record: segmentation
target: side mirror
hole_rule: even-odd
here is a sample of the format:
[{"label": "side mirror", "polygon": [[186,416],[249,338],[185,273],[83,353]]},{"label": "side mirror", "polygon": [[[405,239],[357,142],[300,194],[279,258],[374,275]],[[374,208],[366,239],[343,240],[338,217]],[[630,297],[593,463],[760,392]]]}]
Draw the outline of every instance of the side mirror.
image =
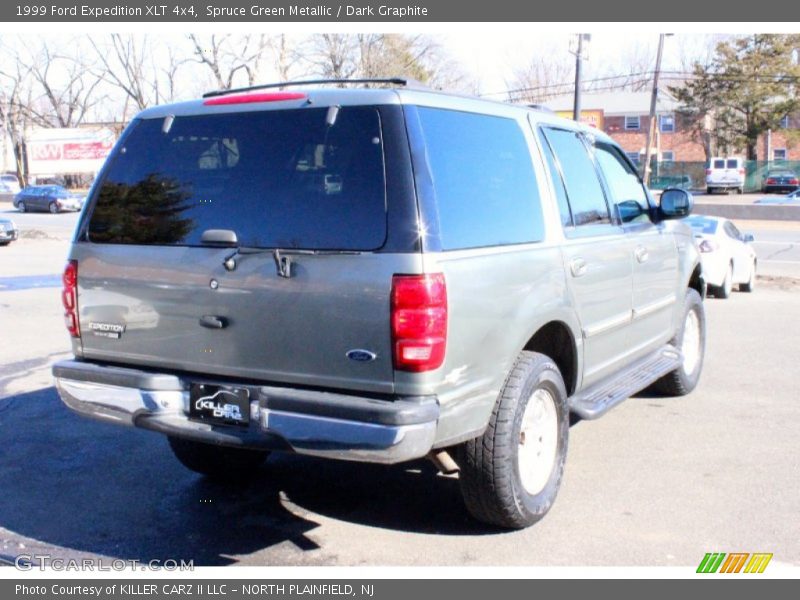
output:
[{"label": "side mirror", "polygon": [[685,190],[678,188],[667,188],[660,196],[659,214],[662,219],[677,219],[685,217],[691,214],[694,202],[691,194]]},{"label": "side mirror", "polygon": [[742,235],[742,240],[743,242],[748,243],[754,242],[754,238],[753,234],[747,233]]},{"label": "side mirror", "polygon": [[617,204],[617,207],[622,223],[627,223],[634,220],[647,211],[635,200],[627,200]]}]

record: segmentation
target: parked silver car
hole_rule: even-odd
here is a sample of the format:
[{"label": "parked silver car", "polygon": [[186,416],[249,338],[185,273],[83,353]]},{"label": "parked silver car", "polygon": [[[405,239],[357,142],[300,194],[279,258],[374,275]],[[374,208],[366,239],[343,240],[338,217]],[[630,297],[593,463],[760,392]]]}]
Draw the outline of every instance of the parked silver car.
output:
[{"label": "parked silver car", "polygon": [[94,186],[71,246],[62,297],[75,359],[54,366],[57,388],[66,405],[84,415],[167,434],[176,457],[191,469],[214,477],[253,472],[272,450],[338,459],[390,463],[428,457],[443,471],[458,472],[466,507],[479,519],[501,527],[522,528],[542,518],[555,500],[564,469],[571,412],[589,420],[651,384],[670,396],[689,393],[699,381],[705,347],[704,282],[691,230],[677,219],[690,213],[693,199],[685,190],[668,189],[655,204],[623,151],[603,133],[536,109],[409,88],[344,89],[267,86],[208,94],[204,99],[145,110],[126,129]]},{"label": "parked silver car", "polygon": [[0,246],[6,246],[19,237],[19,231],[15,223],[10,220],[0,218]]}]

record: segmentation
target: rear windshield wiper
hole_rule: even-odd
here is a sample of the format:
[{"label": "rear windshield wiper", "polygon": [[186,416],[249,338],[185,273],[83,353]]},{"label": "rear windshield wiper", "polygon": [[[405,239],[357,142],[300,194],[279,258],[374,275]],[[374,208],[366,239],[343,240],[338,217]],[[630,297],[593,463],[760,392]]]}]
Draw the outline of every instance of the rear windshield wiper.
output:
[{"label": "rear windshield wiper", "polygon": [[204,245],[235,248],[234,252],[223,260],[223,265],[227,271],[234,271],[237,265],[236,257],[255,254],[272,253],[276,267],[278,275],[289,279],[292,275],[292,256],[313,255],[361,254],[357,251],[339,250],[282,249],[278,248],[267,248],[251,247],[239,245],[238,237],[234,231],[221,229],[210,229],[203,232],[201,241]]}]

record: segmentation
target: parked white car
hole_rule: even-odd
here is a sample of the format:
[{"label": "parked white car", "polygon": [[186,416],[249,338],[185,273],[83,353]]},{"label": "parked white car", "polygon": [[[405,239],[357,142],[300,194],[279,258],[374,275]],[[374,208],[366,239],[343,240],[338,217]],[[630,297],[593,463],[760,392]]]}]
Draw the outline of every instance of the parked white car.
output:
[{"label": "parked white car", "polygon": [[14,174],[4,173],[0,175],[0,189],[6,190],[12,194],[16,194],[20,192],[21,188],[18,178]]},{"label": "parked white car", "polygon": [[697,245],[700,251],[704,276],[709,287],[709,291],[719,298],[727,298],[733,289],[733,285],[738,284],[739,291],[752,292],[755,286],[757,263],[757,256],[750,242],[755,238],[750,234],[742,234],[732,221],[721,217],[694,215],[684,219],[694,232]]},{"label": "parked white car", "polygon": [[736,157],[714,157],[709,161],[709,166],[706,170],[706,185],[707,193],[711,194],[718,190],[727,191],[734,190],[741,195],[744,191],[745,179],[745,163],[744,159]]}]

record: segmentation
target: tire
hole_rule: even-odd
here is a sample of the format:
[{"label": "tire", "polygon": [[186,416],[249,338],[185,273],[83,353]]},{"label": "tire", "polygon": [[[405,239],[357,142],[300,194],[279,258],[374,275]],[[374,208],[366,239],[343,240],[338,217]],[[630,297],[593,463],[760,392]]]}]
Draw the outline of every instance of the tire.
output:
[{"label": "tire", "polygon": [[721,286],[715,288],[714,294],[717,298],[724,299],[729,298],[732,292],[733,284],[733,264],[731,263],[728,267],[725,277]]},{"label": "tire", "polygon": [[706,323],[703,303],[699,293],[695,290],[690,288],[686,293],[680,329],[670,343],[684,353],[684,360],[680,367],[667,374],[655,382],[653,389],[666,396],[682,396],[690,393],[697,386],[702,369],[704,360],[706,333]]},{"label": "tire", "polygon": [[756,262],[754,261],[752,262],[748,281],[744,283],[739,283],[739,291],[742,292],[752,293],[754,291],[756,283]]},{"label": "tire", "polygon": [[186,468],[209,477],[217,479],[242,479],[251,475],[264,461],[270,452],[250,449],[219,446],[170,436],[168,440],[172,451],[175,456]]},{"label": "tire", "polygon": [[48,208],[50,213],[53,214],[57,214],[59,211],[57,204],[54,202],[50,202]]},{"label": "tire", "polygon": [[568,445],[569,413],[566,388],[557,366],[549,357],[534,352],[521,352],[501,391],[484,434],[461,445],[458,450],[460,461],[460,487],[468,511],[479,521],[504,528],[519,529],[527,527],[543,518],[554,502],[561,482]]},{"label": "tire", "polygon": [[739,187],[738,189],[737,187],[737,193],[738,195],[742,195],[744,192],[744,191],[743,187]]},{"label": "tire", "polygon": [[707,195],[712,195],[714,191],[714,188],[710,187],[707,187],[706,191]]},{"label": "tire", "polygon": [[25,213],[26,211],[26,206],[24,201],[20,201],[17,206],[18,211],[21,213]]}]

